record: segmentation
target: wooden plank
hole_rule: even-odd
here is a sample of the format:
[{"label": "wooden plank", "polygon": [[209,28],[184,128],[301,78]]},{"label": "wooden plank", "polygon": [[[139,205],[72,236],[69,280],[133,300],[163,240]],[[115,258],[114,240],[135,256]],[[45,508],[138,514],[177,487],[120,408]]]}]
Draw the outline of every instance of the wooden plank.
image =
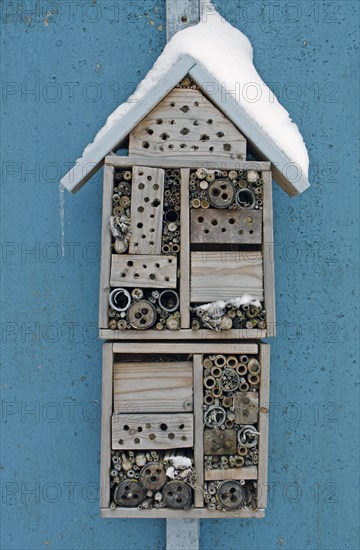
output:
[{"label": "wooden plank", "polygon": [[221,244],[262,244],[262,210],[223,210],[211,208],[209,209],[191,209],[191,243],[210,244],[218,243]]},{"label": "wooden plank", "polygon": [[112,418],[112,448],[119,450],[158,450],[193,447],[193,414],[161,414],[114,414]]},{"label": "wooden plank", "polygon": [[103,193],[102,218],[101,252],[100,273],[99,302],[99,327],[103,329],[108,329],[108,312],[110,283],[110,266],[111,244],[111,234],[109,224],[112,211],[112,201],[114,181],[114,167],[110,166],[104,166]]},{"label": "wooden plank", "polygon": [[195,354],[193,357],[193,365],[194,373],[193,377],[194,383],[194,456],[196,479],[196,484],[194,496],[194,504],[196,508],[200,508],[204,506],[204,462],[203,439],[203,368],[202,363],[203,359],[202,355]]},{"label": "wooden plank", "polygon": [[[216,81],[209,71],[202,64],[198,63],[189,71],[190,75],[199,86],[201,88],[207,90],[212,102],[226,115],[245,136],[249,141],[253,145],[275,166],[274,177],[276,182],[290,195],[296,195],[303,192],[310,186],[306,174],[302,174],[299,170],[291,170],[291,167],[297,168],[290,158],[289,159],[276,144],[249,115],[244,109],[242,105],[235,100],[230,91],[225,89],[223,85]],[[296,173],[292,178],[291,174],[292,171]]]},{"label": "wooden plank", "polygon": [[[160,333],[156,330],[147,330],[141,332],[141,340],[145,341],[158,340],[169,340],[173,341],[186,340],[220,340],[224,342],[236,340],[258,340],[267,336],[267,330],[256,329],[232,329],[220,332],[213,331],[209,329],[201,329],[197,332],[190,329],[183,329],[176,331],[164,330]],[[139,339],[139,331],[131,330],[124,331],[107,329],[99,331],[99,338],[106,340],[135,340]]]},{"label": "wooden plank", "polygon": [[154,343],[142,342],[138,342],[134,343],[130,341],[124,342],[114,342],[113,347],[114,353],[148,353],[171,354],[189,353],[198,354],[217,354],[221,353],[236,354],[257,354],[259,346],[255,343],[236,343],[232,342],[226,343],[219,341],[219,334],[218,341],[214,342],[194,343],[190,342],[186,343],[166,343],[158,342]]},{"label": "wooden plank", "polygon": [[190,240],[189,215],[189,185],[190,169],[181,169],[181,182],[180,205],[181,220],[180,233],[180,303],[181,325],[181,329],[190,329],[190,267],[189,262]]},{"label": "wooden plank", "polygon": [[231,468],[224,470],[217,469],[205,471],[205,481],[240,480],[256,480],[258,477],[257,466],[246,466],[248,467],[236,468]]},{"label": "wooden plank", "polygon": [[137,508],[121,508],[117,507],[116,509],[104,508],[101,509],[101,518],[114,519],[118,518],[127,519],[140,519],[144,518],[159,519],[185,519],[189,518],[210,519],[219,519],[242,518],[246,519],[255,518],[265,518],[265,511],[261,509],[255,510],[246,509],[230,511],[210,510],[206,508],[195,508],[188,510],[174,510],[165,508],[148,510],[140,510]]},{"label": "wooden plank", "polygon": [[113,386],[112,382],[113,372],[113,365],[112,344],[107,343],[103,345],[102,374],[102,407],[101,430],[101,453],[100,476],[100,503],[101,507],[108,507],[110,504],[110,480],[111,458],[111,428],[112,400]]},{"label": "wooden plank", "polygon": [[115,363],[114,368],[114,412],[119,413],[132,412],[136,413],[149,412],[156,413],[189,412],[193,411],[193,383],[192,362],[177,361],[171,362]]},{"label": "wooden plank", "polygon": [[125,288],[132,287],[163,289],[176,288],[177,284],[177,256],[172,256],[150,255],[113,254],[111,260],[111,266],[110,283],[112,287],[120,286]]},{"label": "wooden plank", "polygon": [[162,242],[163,203],[164,193],[164,182],[165,172],[163,169],[140,166],[133,166],[133,173],[131,195],[131,232],[129,246],[129,250],[130,254],[161,254]]},{"label": "wooden plank", "polygon": [[166,0],[166,26],[167,42],[171,39],[174,34],[183,29],[198,23],[200,20],[200,0]]},{"label": "wooden plank", "polygon": [[246,140],[236,127],[198,90],[175,88],[138,124],[130,134],[129,149],[129,155],[149,157],[169,156],[173,158],[183,158],[184,154],[199,160],[213,156],[220,159],[230,158],[242,160],[246,160]]},{"label": "wooden plank", "polygon": [[[222,159],[220,160],[210,156],[206,159],[202,159],[201,162],[193,158],[189,158],[184,154],[182,158],[176,158],[166,157],[159,155],[155,158],[148,158],[146,161],[146,165],[156,167],[160,165],[164,168],[197,168],[202,167],[208,169],[217,169],[228,170],[232,169],[237,170],[254,170],[259,171],[271,169],[271,163],[264,161],[245,161],[229,159]],[[144,163],[143,157],[109,155],[107,155],[105,159],[105,163],[115,167],[126,167],[135,165],[139,165]]]},{"label": "wooden plank", "polygon": [[259,439],[258,487],[258,493],[257,500],[258,508],[266,508],[267,504],[268,463],[268,434],[269,430],[270,382],[270,346],[266,344],[260,344],[260,351],[261,376],[260,389],[260,402],[258,430],[260,434]]},{"label": "wooden plank", "polygon": [[146,95],[139,100],[134,96],[127,104],[127,108],[123,115],[106,131],[101,139],[99,139],[86,149],[82,157],[77,160],[73,168],[62,178],[61,183],[71,192],[75,194],[102,165],[105,157],[111,151],[115,149],[127,137],[130,132],[161,100],[188,72],[191,67],[195,65],[195,61],[190,55],[183,55],[171,67],[164,78],[159,81],[154,82]]},{"label": "wooden plank", "polygon": [[191,303],[205,303],[220,300],[229,300],[247,294],[262,301],[264,296],[263,287],[263,270],[262,253],[253,251],[239,252],[203,252],[191,252],[191,284],[190,299]]},{"label": "wooden plank", "polygon": [[267,319],[267,331],[269,337],[276,337],[276,318],[275,295],[274,251],[273,219],[272,184],[272,177],[270,171],[264,171],[262,175],[264,181],[263,190],[263,248],[264,270],[264,286],[265,308]]}]

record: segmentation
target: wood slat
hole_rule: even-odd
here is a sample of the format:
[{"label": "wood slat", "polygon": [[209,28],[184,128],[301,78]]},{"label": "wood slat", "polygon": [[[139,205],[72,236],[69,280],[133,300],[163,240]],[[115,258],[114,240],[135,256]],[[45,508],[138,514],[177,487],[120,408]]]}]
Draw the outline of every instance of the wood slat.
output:
[{"label": "wood slat", "polygon": [[108,343],[103,345],[102,374],[102,407],[101,430],[101,452],[100,475],[100,503],[101,507],[109,507],[110,503],[110,480],[111,458],[111,423],[113,386],[112,382],[113,374],[113,361],[112,344]]},{"label": "wood slat", "polygon": [[267,317],[267,326],[268,336],[272,337],[276,337],[276,319],[275,294],[274,252],[273,219],[272,188],[272,177],[270,171],[265,171],[262,175],[264,181],[263,192],[263,247],[264,269],[264,283],[265,309]]},{"label": "wood slat", "polygon": [[101,250],[100,273],[99,302],[99,327],[102,329],[108,329],[108,311],[110,282],[110,267],[111,245],[111,234],[109,225],[109,221],[112,213],[112,201],[114,181],[114,167],[110,166],[104,166],[103,191],[102,220]]},{"label": "wood slat", "polygon": [[260,389],[260,401],[259,418],[258,431],[260,432],[259,441],[258,485],[258,494],[257,498],[258,508],[266,508],[267,504],[268,463],[268,438],[269,426],[270,388],[270,346],[266,344],[260,344],[260,351],[261,376]]},{"label": "wood slat", "polygon": [[205,481],[209,481],[236,480],[256,480],[258,476],[257,466],[247,466],[249,467],[237,468],[231,468],[224,470],[217,469],[205,471]]},{"label": "wood slat", "polygon": [[162,240],[163,204],[164,190],[164,182],[165,172],[163,169],[141,166],[133,166],[133,172],[131,194],[131,231],[129,247],[130,254],[161,254]]},{"label": "wood slat", "polygon": [[136,519],[146,518],[153,519],[184,519],[188,518],[211,519],[219,519],[242,518],[246,519],[253,518],[265,518],[265,512],[263,509],[253,510],[231,510],[223,511],[215,510],[213,511],[206,508],[195,508],[188,510],[174,510],[165,508],[148,510],[138,510],[138,508],[120,508],[118,507],[114,510],[107,508],[101,508],[101,517],[109,519],[121,518]]},{"label": "wood slat", "polygon": [[189,213],[189,185],[190,169],[181,169],[181,182],[180,205],[181,220],[180,233],[180,303],[181,325],[181,329],[190,329],[190,267],[189,262],[190,240]]},{"label": "wood slat", "polygon": [[[231,342],[235,340],[258,340],[267,336],[267,330],[253,329],[235,329],[219,332],[213,331],[209,329],[202,329],[198,331],[194,331],[190,329],[183,329],[176,331],[164,330],[160,333],[156,330],[146,330],[141,332],[141,340],[145,341],[158,340],[170,341],[190,340],[194,341],[205,340],[214,340],[226,342]],[[131,330],[121,331],[108,329],[99,331],[99,335],[100,339],[119,341],[128,340],[139,340],[139,331]]]},{"label": "wood slat", "polygon": [[169,156],[173,158],[183,158],[184,153],[188,156],[192,156],[200,161],[210,155],[222,159],[228,158],[246,160],[246,140],[236,127],[198,90],[175,88],[136,126],[130,134],[129,147],[129,155],[136,155],[146,158],[150,157]]},{"label": "wood slat", "polygon": [[114,367],[114,412],[119,413],[140,413],[147,412],[156,413],[191,412],[193,408],[193,383],[192,362],[178,362],[162,362],[124,363],[116,363]]},{"label": "wood slat", "polygon": [[220,300],[229,300],[233,298],[240,297],[245,294],[249,294],[253,297],[262,301],[264,296],[263,287],[263,270],[262,253],[253,251],[241,252],[201,252],[191,252],[191,303],[205,303]]},{"label": "wood slat", "polygon": [[[188,156],[184,153],[182,158],[165,157],[159,154],[156,158],[146,158],[146,165],[156,167],[160,165],[165,168],[199,168],[228,170],[232,169],[237,170],[254,170],[259,171],[271,169],[271,163],[266,161],[246,161],[230,159],[217,159],[209,155],[209,157],[200,161]],[[128,156],[107,155],[105,159],[106,164],[116,167],[125,167],[144,164],[144,157],[128,155]]]},{"label": "wood slat", "polygon": [[194,455],[196,479],[196,484],[194,498],[194,504],[196,508],[202,508],[204,505],[204,461],[203,438],[203,369],[202,364],[203,356],[196,354],[193,356],[194,382]]},{"label": "wood slat", "polygon": [[132,287],[163,289],[177,288],[177,256],[143,255],[113,254],[111,258],[111,268],[110,283],[112,287],[120,286],[125,288]]},{"label": "wood slat", "polygon": [[193,414],[114,414],[112,418],[112,448],[118,450],[160,450],[193,447]]},{"label": "wood slat", "polygon": [[146,353],[173,354],[187,353],[192,354],[218,354],[223,353],[234,354],[257,354],[259,347],[257,343],[253,343],[215,342],[194,342],[182,343],[175,342],[171,343],[153,342],[114,342],[113,347],[114,353]]}]

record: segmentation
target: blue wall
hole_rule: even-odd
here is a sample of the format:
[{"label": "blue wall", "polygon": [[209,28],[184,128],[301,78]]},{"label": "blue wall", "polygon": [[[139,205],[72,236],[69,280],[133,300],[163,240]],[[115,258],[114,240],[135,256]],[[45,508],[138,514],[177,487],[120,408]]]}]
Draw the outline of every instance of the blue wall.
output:
[{"label": "blue wall", "polygon": [[[100,437],[101,345],[97,338],[97,325],[101,202],[101,173],[74,197],[59,192],[58,181],[100,127],[110,112],[129,95],[157,58],[165,43],[165,0],[128,1],[12,2],[2,1],[2,175],[3,275],[2,343],[4,348],[2,382],[2,547],[6,549],[157,549],[165,547],[165,521],[109,521],[99,519],[98,490]],[[359,549],[357,524],[358,436],[356,428],[358,395],[356,286],[358,184],[356,147],[357,41],[359,6],[357,1],[239,2],[216,2],[222,14],[248,35],[254,46],[256,64],[265,81],[271,85],[302,130],[310,151],[312,188],[302,196],[292,200],[276,186],[274,191],[276,255],[278,338],[272,343],[271,418],[269,476],[271,491],[266,520],[202,521],[202,548],[215,550],[256,549]]]}]

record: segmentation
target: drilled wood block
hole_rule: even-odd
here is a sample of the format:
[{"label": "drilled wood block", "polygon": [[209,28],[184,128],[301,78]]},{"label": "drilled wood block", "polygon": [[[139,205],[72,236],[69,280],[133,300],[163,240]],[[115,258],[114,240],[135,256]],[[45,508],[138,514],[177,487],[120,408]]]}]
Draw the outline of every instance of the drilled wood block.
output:
[{"label": "drilled wood block", "polygon": [[170,156],[174,159],[192,155],[199,159],[212,157],[217,158],[246,159],[246,141],[244,137],[232,123],[198,90],[184,89],[175,88],[142,120],[130,134],[129,154],[143,157]]},{"label": "drilled wood block", "polygon": [[115,254],[112,257],[111,266],[110,285],[113,287],[119,286],[123,287],[158,288],[176,288],[177,282],[177,257],[152,255],[127,255],[123,254],[119,255]]},{"label": "drilled wood block", "polygon": [[151,449],[155,450],[166,449],[185,448],[193,446],[193,414],[173,414],[169,416],[168,414],[114,414],[112,417],[112,448],[116,450],[120,449],[129,450]]},{"label": "drilled wood block", "polygon": [[191,243],[210,244],[218,243],[229,244],[261,244],[262,240],[262,210],[223,210],[211,208],[213,209],[191,209]]},{"label": "drilled wood block", "polygon": [[129,247],[130,254],[161,254],[162,238],[163,205],[164,185],[164,170],[162,169],[138,166],[133,166],[133,172],[131,198],[131,231]]},{"label": "drilled wood block", "polygon": [[204,455],[227,455],[236,454],[237,446],[236,431],[233,429],[226,429],[215,428],[211,429],[204,429]]},{"label": "drilled wood block", "polygon": [[263,287],[263,268],[262,253],[254,251],[238,252],[203,252],[191,252],[191,303],[205,303],[220,300],[227,300],[247,294],[262,301],[264,296]]},{"label": "drilled wood block", "polygon": [[205,470],[205,481],[212,481],[219,480],[217,481],[226,480],[257,480],[257,466],[246,466],[248,467],[236,468],[231,468],[223,470],[218,469],[210,470]]},{"label": "drilled wood block", "polygon": [[140,413],[147,412],[156,413],[191,412],[193,408],[193,387],[192,362],[149,362],[137,363],[115,363],[114,368],[114,412],[119,413]]},{"label": "drilled wood block", "polygon": [[259,396],[258,392],[240,392],[234,395],[235,419],[235,424],[253,424],[258,421],[259,401]]}]

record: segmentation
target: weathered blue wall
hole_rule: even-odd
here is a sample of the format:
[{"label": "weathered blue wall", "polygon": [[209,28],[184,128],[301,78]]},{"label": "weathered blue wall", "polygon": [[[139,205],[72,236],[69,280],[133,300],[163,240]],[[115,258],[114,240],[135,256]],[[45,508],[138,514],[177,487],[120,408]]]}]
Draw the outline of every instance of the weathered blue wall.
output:
[{"label": "weathered blue wall", "polygon": [[[40,2],[2,1],[2,148],[3,302],[2,319],[3,369],[2,440],[2,548],[7,549],[144,549],[165,548],[165,521],[108,521],[99,519],[98,494],[100,431],[101,345],[97,338],[97,324],[101,201],[101,175],[96,176],[75,198],[59,192],[58,181],[115,107],[127,97],[154,62],[165,44],[165,0]],[[254,46],[256,66],[300,126],[310,151],[312,188],[294,200],[275,187],[275,213],[278,337],[272,344],[271,419],[269,475],[271,490],[266,520],[203,521],[201,530],[202,548],[214,550],[256,549],[358,549],[357,516],[358,461],[356,336],[357,234],[358,187],[356,141],[358,130],[356,106],[359,5],[357,1],[223,1],[216,2],[223,15],[248,35]]]}]

